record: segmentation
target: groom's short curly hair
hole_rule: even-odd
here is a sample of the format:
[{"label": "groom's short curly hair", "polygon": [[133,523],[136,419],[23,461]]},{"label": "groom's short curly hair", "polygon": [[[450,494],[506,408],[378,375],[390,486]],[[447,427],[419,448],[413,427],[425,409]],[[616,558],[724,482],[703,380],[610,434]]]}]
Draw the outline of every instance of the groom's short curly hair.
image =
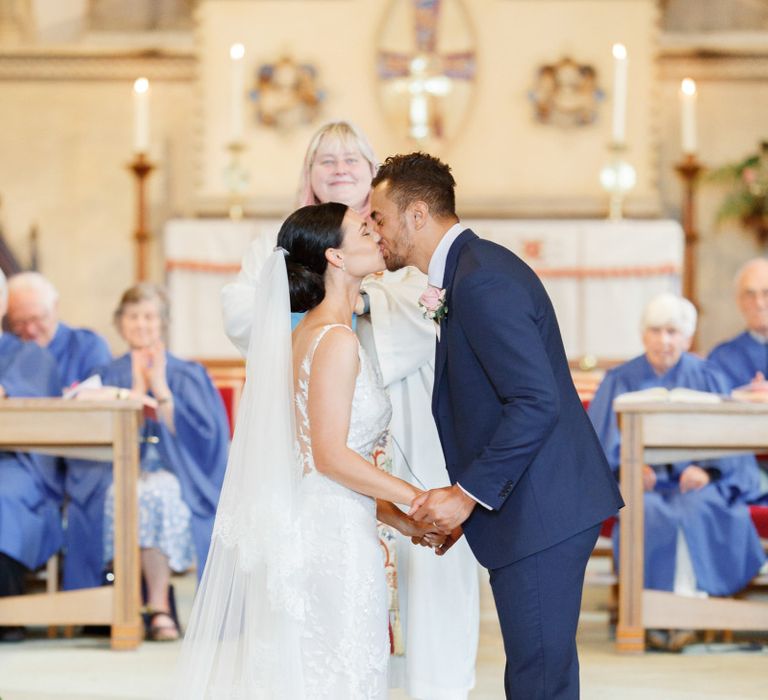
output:
[{"label": "groom's short curly hair", "polygon": [[397,206],[402,213],[413,201],[423,201],[428,205],[431,215],[439,218],[456,216],[455,207],[455,180],[448,165],[437,158],[422,152],[415,152],[408,154],[400,154],[388,157],[380,167],[372,182],[374,189],[379,183],[387,182],[389,187],[388,196]]}]

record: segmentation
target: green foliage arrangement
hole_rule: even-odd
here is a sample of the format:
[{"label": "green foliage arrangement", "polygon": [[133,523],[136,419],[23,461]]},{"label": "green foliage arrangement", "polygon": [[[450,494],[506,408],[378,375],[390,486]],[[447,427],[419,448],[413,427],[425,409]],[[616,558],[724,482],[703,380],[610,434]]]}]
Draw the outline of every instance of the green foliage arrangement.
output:
[{"label": "green foliage arrangement", "polygon": [[712,172],[708,179],[731,184],[731,189],[724,199],[718,211],[718,221],[737,219],[747,228],[753,232],[762,245],[768,244],[768,141],[762,141],[759,152],[751,155],[739,162],[726,165]]}]

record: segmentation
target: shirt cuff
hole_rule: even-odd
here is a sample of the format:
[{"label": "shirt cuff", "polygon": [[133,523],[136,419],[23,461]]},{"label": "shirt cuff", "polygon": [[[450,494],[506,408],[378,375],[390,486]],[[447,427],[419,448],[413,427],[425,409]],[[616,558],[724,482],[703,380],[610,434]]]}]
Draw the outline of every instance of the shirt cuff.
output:
[{"label": "shirt cuff", "polygon": [[464,493],[486,509],[491,511],[494,509],[488,505],[480,500],[461,486],[461,484],[457,482],[456,484]]}]

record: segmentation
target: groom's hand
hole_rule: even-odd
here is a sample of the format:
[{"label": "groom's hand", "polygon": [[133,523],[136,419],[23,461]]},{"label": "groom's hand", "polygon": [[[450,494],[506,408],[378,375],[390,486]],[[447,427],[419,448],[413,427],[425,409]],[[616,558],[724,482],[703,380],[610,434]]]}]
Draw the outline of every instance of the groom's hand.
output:
[{"label": "groom's hand", "polygon": [[421,494],[413,500],[409,513],[415,520],[432,523],[446,534],[450,534],[456,527],[460,525],[468,518],[477,503],[459,487],[455,485],[448,487],[434,489]]}]

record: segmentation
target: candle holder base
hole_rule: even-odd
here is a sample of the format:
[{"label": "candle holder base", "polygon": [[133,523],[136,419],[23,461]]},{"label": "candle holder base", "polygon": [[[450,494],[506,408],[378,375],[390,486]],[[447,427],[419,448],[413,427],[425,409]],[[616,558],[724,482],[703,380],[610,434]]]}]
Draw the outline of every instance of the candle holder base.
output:
[{"label": "candle holder base", "polygon": [[[689,299],[698,309],[698,303],[696,285],[696,266],[698,239],[699,238],[695,222],[695,193],[696,183],[700,174],[704,168],[694,153],[684,154],[682,161],[676,165],[675,169],[682,179],[684,188],[683,195],[682,218],[682,224],[685,236],[684,241],[684,254],[682,288],[683,296]],[[695,338],[692,346],[695,347]]]},{"label": "candle holder base", "polygon": [[636,172],[633,166],[622,157],[626,149],[625,144],[613,143],[608,147],[611,155],[608,163],[600,171],[600,182],[602,186],[609,194],[609,205],[608,218],[615,221],[623,219],[624,201],[628,192],[632,190],[636,183]]},{"label": "candle holder base", "polygon": [[244,194],[250,178],[250,174],[243,164],[243,154],[246,149],[245,143],[239,142],[233,142],[227,145],[227,150],[229,154],[229,161],[224,172],[224,178],[228,192],[228,217],[233,220],[241,220],[244,216]]}]

